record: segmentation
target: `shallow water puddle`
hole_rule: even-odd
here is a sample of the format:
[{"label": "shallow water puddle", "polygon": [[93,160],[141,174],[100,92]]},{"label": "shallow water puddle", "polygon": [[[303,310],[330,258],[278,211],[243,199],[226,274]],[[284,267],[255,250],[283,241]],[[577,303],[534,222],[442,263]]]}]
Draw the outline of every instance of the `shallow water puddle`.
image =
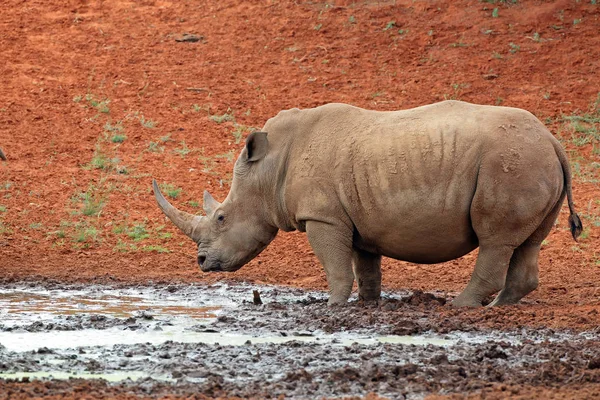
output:
[{"label": "shallow water puddle", "polygon": [[115,327],[101,330],[95,329],[88,329],[72,331],[58,331],[26,332],[20,331],[0,332],[0,344],[10,351],[21,352],[37,350],[41,348],[56,349],[69,349],[81,347],[98,346],[104,347],[118,345],[129,345],[143,343],[147,343],[155,345],[170,341],[185,343],[200,343],[239,346],[251,343],[255,344],[264,343],[280,344],[292,341],[330,343],[347,346],[355,343],[367,345],[373,345],[379,343],[387,343],[409,345],[426,345],[447,346],[455,344],[457,340],[440,338],[433,336],[402,336],[398,335],[365,337],[351,334],[339,334],[311,336],[293,335],[284,336],[267,334],[258,336],[235,333],[205,332],[196,332],[188,329],[194,325],[183,319],[169,321],[174,325],[162,327],[158,330],[151,329],[134,331],[125,330],[121,327]]},{"label": "shallow water puddle", "polygon": [[96,314],[122,318],[131,317],[140,312],[151,310],[152,314],[173,316],[180,315],[196,319],[210,319],[215,318],[219,310],[224,306],[231,306],[233,303],[225,298],[213,299],[207,302],[208,299],[191,299],[176,295],[166,295],[151,289],[111,289],[107,288],[86,290],[45,290],[41,288],[27,289],[0,289],[0,316],[4,325],[16,325],[36,321],[51,320],[58,315]]}]

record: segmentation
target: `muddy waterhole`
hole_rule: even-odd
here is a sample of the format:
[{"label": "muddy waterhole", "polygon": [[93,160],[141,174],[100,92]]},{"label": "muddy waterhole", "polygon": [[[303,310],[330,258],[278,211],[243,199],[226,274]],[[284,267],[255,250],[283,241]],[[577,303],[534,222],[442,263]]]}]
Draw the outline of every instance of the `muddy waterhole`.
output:
[{"label": "muddy waterhole", "polygon": [[[118,287],[86,285],[6,285],[0,289],[0,378],[18,380],[102,379],[115,384],[170,387],[208,394],[223,392],[229,395],[271,397],[283,395],[288,398],[337,397],[375,393],[393,398],[421,398],[431,393],[449,393],[497,384],[568,384],[574,379],[598,380],[600,343],[595,332],[559,332],[546,330],[464,331],[436,321],[435,310],[445,306],[446,299],[432,294],[403,292],[387,293],[379,304],[360,304],[355,299],[343,307],[326,307],[326,293],[279,287],[224,283],[210,286],[188,285]],[[255,304],[253,293],[259,291],[262,304]],[[556,371],[549,381],[547,371]]]}]

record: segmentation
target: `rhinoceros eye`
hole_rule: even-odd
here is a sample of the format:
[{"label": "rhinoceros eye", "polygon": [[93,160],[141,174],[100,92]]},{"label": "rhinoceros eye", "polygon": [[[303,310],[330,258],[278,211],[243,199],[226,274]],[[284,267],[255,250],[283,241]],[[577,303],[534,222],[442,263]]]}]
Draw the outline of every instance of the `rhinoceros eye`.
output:
[{"label": "rhinoceros eye", "polygon": [[220,214],[217,218],[217,221],[220,223],[224,222],[225,218],[225,216],[221,214],[221,216]]}]

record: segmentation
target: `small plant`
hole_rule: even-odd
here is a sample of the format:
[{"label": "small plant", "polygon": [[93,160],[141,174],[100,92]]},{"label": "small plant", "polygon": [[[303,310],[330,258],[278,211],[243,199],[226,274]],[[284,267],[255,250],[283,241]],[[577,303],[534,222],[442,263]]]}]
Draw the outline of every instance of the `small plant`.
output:
[{"label": "small plant", "polygon": [[192,200],[188,202],[188,206],[189,204],[190,206],[195,208],[199,208],[200,206],[199,202],[194,200]]},{"label": "small plant", "polygon": [[145,118],[142,114],[140,117],[140,122],[143,127],[148,129],[152,129],[156,127],[157,123],[154,121],[150,119],[145,119]]},{"label": "small plant", "polygon": [[146,227],[146,222],[136,223],[133,227],[128,228],[126,232],[127,236],[135,241],[140,241],[146,239],[150,237],[150,235]]},{"label": "small plant", "polygon": [[509,45],[510,49],[509,52],[513,54],[518,52],[520,50],[520,46],[511,42]]},{"label": "small plant", "polygon": [[165,253],[169,253],[171,251],[170,250],[162,246],[158,245],[146,245],[142,247],[142,251],[151,252]]},{"label": "small plant", "polygon": [[115,134],[110,139],[112,143],[122,143],[126,140],[127,136],[122,134]]},{"label": "small plant", "polygon": [[242,141],[244,133],[247,133],[258,130],[258,128],[253,127],[240,124],[234,123],[234,130],[232,134],[234,138],[235,144],[239,144]]},{"label": "small plant", "polygon": [[104,113],[110,113],[110,108],[109,110],[108,104],[111,102],[107,99],[103,100],[98,100],[91,94],[86,94],[85,98],[88,102],[90,106],[97,109],[99,112]]},{"label": "small plant", "polygon": [[588,112],[580,115],[562,116],[560,120],[564,123],[568,123],[567,127],[572,131],[571,136],[571,142],[578,147],[592,144],[592,154],[598,154],[600,146],[600,92],[596,99],[590,106]]},{"label": "small plant", "polygon": [[316,24],[313,28],[314,30],[319,31],[321,29],[323,25],[321,24]]},{"label": "small plant", "polygon": [[118,239],[117,243],[113,249],[114,252],[121,252],[123,253],[137,250],[137,245],[124,242],[120,239]]},{"label": "small plant", "polygon": [[99,142],[96,146],[92,160],[83,168],[90,169],[99,169],[107,171],[115,168],[115,165],[119,163],[119,159],[115,158],[111,159],[105,154]]},{"label": "small plant", "polygon": [[191,148],[190,150],[184,140],[180,142],[181,148],[177,148],[172,151],[176,153],[179,154],[182,158],[184,157],[192,151]]},{"label": "small plant", "polygon": [[455,83],[451,85],[453,89],[453,93],[451,95],[445,94],[444,95],[444,99],[447,100],[457,100],[460,98],[463,89],[468,87],[469,85],[467,84],[459,83]]},{"label": "small plant", "polygon": [[111,124],[110,122],[106,122],[104,126],[104,130],[107,132],[113,132],[120,133],[124,131],[123,124],[122,126],[122,121],[119,121],[115,124]]},{"label": "small plant", "polygon": [[498,18],[499,14],[499,10],[497,7],[493,9],[492,13],[492,17],[494,18]]},{"label": "small plant", "polygon": [[215,160],[213,158],[204,155],[204,149],[201,149],[201,154],[198,159],[203,165],[202,173],[203,172],[212,175],[216,175],[214,171],[214,167],[216,166]]},{"label": "small plant", "polygon": [[229,121],[235,121],[235,118],[231,109],[228,109],[227,112],[221,115],[214,115],[210,116],[210,119],[218,124]]},{"label": "small plant", "polygon": [[76,230],[72,237],[75,242],[80,243],[87,243],[87,246],[83,247],[89,247],[90,242],[99,242],[98,234],[99,235],[98,229],[94,226],[90,226],[84,223],[78,223],[76,226]]},{"label": "small plant", "polygon": [[92,159],[89,164],[89,167],[93,169],[109,169],[110,163],[109,159],[103,152],[100,146],[96,144],[96,148],[93,155]]},{"label": "small plant", "polygon": [[348,20],[349,23],[351,24],[355,24],[356,22],[356,18],[352,15],[351,15]]},{"label": "small plant", "polygon": [[90,185],[87,191],[81,194],[80,197],[82,198],[83,206],[81,211],[83,215],[88,216],[98,216],[106,204],[106,198],[94,185]]},{"label": "small plant", "polygon": [[182,189],[175,186],[171,184],[161,184],[160,186],[161,190],[165,192],[169,198],[175,199],[179,196],[182,190]]},{"label": "small plant", "polygon": [[578,245],[575,245],[571,246],[571,251],[573,252],[582,253],[583,251],[583,249]]},{"label": "small plant", "polygon": [[396,26],[396,22],[395,21],[391,21],[386,24],[386,25],[383,29],[383,31],[386,31],[391,29],[395,27]]},{"label": "small plant", "polygon": [[159,143],[151,141],[148,146],[148,151],[156,153],[165,151],[164,150],[164,146],[159,145]]},{"label": "small plant", "polygon": [[13,232],[11,228],[6,225],[4,221],[0,221],[0,234],[10,234]]},{"label": "small plant", "polygon": [[49,235],[54,235],[56,238],[63,239],[67,236],[65,230],[62,228],[56,231],[50,232]]},{"label": "small plant", "polygon": [[232,163],[235,157],[235,151],[233,150],[228,151],[228,152],[220,154],[216,154],[214,157],[217,159],[224,159],[230,163]]},{"label": "small plant", "polygon": [[244,128],[240,125],[238,125],[232,133],[232,134],[234,138],[235,144],[239,144],[241,141],[243,137]]},{"label": "small plant", "polygon": [[158,228],[157,231],[157,235],[159,239],[168,239],[172,237],[172,234],[169,232],[158,232]]}]

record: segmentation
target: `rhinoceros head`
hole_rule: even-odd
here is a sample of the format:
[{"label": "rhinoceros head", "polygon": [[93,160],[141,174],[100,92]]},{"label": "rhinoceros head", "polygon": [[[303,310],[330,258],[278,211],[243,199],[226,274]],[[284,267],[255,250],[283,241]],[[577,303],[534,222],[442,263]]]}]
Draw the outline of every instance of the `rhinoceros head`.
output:
[{"label": "rhinoceros head", "polygon": [[[208,191],[204,191],[203,206],[206,216],[193,215],[177,209],[168,202],[160,191],[156,181],[153,181],[154,194],[160,208],[170,220],[198,245],[197,259],[202,271],[236,271],[256,256],[273,240],[277,233],[277,228],[267,223],[264,216],[263,198],[258,191],[262,188],[247,175],[253,175],[252,170],[265,155],[267,150],[266,133],[256,132],[248,137],[245,147],[237,160],[231,190],[224,202],[220,204]],[[240,172],[244,177],[237,177]]]}]

